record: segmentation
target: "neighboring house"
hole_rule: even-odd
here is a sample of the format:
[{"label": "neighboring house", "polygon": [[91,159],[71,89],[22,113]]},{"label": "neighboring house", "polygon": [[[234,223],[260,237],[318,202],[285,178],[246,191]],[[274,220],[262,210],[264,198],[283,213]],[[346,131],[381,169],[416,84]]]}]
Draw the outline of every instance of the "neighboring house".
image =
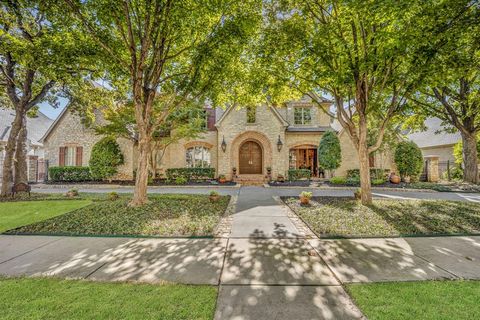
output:
[{"label": "neighboring house", "polygon": [[[322,110],[329,110],[332,104],[330,100],[322,99],[323,109],[314,105],[310,98],[305,98],[299,101],[288,102],[279,107],[260,106],[252,108],[238,108],[234,106],[225,109],[207,109],[207,131],[200,138],[192,140],[182,140],[168,147],[158,166],[162,175],[167,168],[192,167],[215,167],[217,175],[223,175],[232,180],[234,167],[240,181],[263,181],[267,173],[267,168],[271,168],[272,177],[276,178],[279,174],[286,175],[289,168],[310,168],[315,176],[323,176],[323,172],[319,172],[317,161],[317,148],[323,133],[329,130],[337,131],[342,149],[342,163],[340,168],[336,171],[336,175],[346,175],[347,170],[359,168],[357,153],[345,130],[335,130],[333,126],[333,115]],[[42,139],[50,166],[65,165],[79,165],[86,166],[93,146],[101,137],[94,134],[93,130],[84,127],[77,116],[64,110]],[[131,179],[136,166],[135,145],[130,141],[120,138],[118,141],[124,154],[125,163],[120,169],[118,179]],[[370,160],[371,167],[393,169],[392,156],[387,152],[377,152]]]},{"label": "neighboring house", "polygon": [[[40,140],[45,133],[52,124],[53,120],[49,118],[38,110],[36,117],[27,117],[27,145],[28,167],[29,171],[28,173],[29,181],[32,182],[42,181],[44,177],[44,167],[43,163],[44,157],[44,147]],[[5,154],[5,148],[10,133],[12,122],[14,121],[15,113],[13,109],[8,109],[0,108],[0,167],[3,168],[3,161]],[[2,174],[1,169],[0,169],[0,178]]]},{"label": "neighboring house", "polygon": [[439,163],[445,163],[448,161],[454,163],[453,149],[454,145],[461,141],[461,136],[459,132],[451,133],[444,132],[444,128],[442,125],[442,120],[433,117],[426,119],[425,123],[426,130],[424,131],[407,134],[407,138],[417,144],[420,148],[424,157],[431,156],[439,156]]}]

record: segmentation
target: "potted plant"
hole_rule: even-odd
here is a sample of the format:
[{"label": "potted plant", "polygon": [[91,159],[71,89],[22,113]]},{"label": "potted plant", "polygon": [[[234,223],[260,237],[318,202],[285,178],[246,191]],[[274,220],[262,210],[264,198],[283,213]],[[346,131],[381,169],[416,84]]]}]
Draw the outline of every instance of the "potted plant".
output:
[{"label": "potted plant", "polygon": [[220,196],[218,192],[216,191],[211,191],[209,195],[209,198],[211,202],[217,202],[219,200]]},{"label": "potted plant", "polygon": [[312,197],[312,192],[302,191],[299,197],[300,197],[300,200],[301,204],[306,205],[308,205],[310,200]]},{"label": "potted plant", "polygon": [[282,174],[278,174],[277,178],[277,182],[283,182],[281,183],[285,182],[285,178]]},{"label": "potted plant", "polygon": [[220,183],[225,183],[226,181],[226,176],[222,174],[220,174],[218,179]]},{"label": "potted plant", "polygon": [[66,196],[71,198],[75,197],[79,195],[79,193],[77,189],[70,189],[66,194]]},{"label": "potted plant", "polygon": [[108,198],[110,201],[114,201],[120,198],[119,197],[119,196],[117,192],[111,192],[108,194]]},{"label": "potted plant", "polygon": [[361,199],[361,188],[357,188],[357,189],[354,193],[354,198],[357,200]]},{"label": "potted plant", "polygon": [[409,176],[405,176],[404,175],[403,180],[405,183],[410,183],[411,181],[411,177]]},{"label": "potted plant", "polygon": [[389,179],[391,183],[395,184],[399,184],[401,180],[400,176],[396,175],[394,172],[392,172]]}]

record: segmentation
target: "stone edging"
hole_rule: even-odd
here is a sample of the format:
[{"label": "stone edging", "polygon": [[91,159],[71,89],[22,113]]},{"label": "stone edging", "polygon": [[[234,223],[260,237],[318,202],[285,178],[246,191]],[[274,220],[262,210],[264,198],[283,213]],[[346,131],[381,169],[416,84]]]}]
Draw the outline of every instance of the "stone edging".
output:
[{"label": "stone edging", "polygon": [[283,202],[279,196],[273,196],[273,199],[286,210],[287,214],[287,216],[293,224],[303,235],[306,239],[318,239],[317,235],[313,232],[305,221],[301,218],[284,202]]},{"label": "stone edging", "polygon": [[[122,189],[133,188],[133,185],[126,185],[104,184],[34,184],[31,189],[48,189],[50,188],[67,189],[75,188],[80,189],[118,189],[118,188]],[[182,185],[160,186],[148,186],[149,189],[157,189],[180,188],[189,188],[193,189],[200,188],[226,188],[237,189],[241,187],[241,184],[237,184],[233,186],[215,185],[207,185],[203,186],[191,185]]]},{"label": "stone edging", "polygon": [[230,195],[230,200],[228,205],[223,216],[221,218],[218,224],[213,232],[214,237],[218,237],[225,238],[230,236],[232,225],[233,219],[233,215],[235,212],[236,204],[238,199],[238,195],[232,195],[231,197]]}]

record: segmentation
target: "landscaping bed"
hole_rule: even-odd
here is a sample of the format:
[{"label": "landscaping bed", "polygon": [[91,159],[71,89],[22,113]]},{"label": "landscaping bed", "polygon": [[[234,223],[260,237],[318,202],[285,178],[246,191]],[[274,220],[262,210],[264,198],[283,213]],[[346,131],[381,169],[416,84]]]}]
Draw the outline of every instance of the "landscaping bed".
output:
[{"label": "landscaping bed", "polygon": [[46,220],[7,231],[6,234],[48,234],[71,235],[96,235],[147,236],[211,236],[214,229],[227,208],[229,201],[229,196],[220,196],[217,202],[211,202],[207,195],[149,195],[149,203],[141,207],[129,207],[128,203],[131,197],[123,195],[116,200],[105,200],[95,201],[90,205],[56,217]]},{"label": "landscaping bed", "polygon": [[[388,188],[397,189],[407,189],[432,190],[440,192],[480,192],[480,186],[476,185],[460,183],[447,183],[419,182],[414,182],[410,183],[400,182],[399,184],[395,184],[388,182],[378,184],[372,183],[372,187]],[[323,185],[331,187],[358,187],[360,186],[359,182],[355,181],[355,183],[333,183],[329,181],[326,181],[319,185],[319,186]]]},{"label": "landscaping bed", "polygon": [[153,285],[125,283],[111,283],[70,280],[61,280],[49,278],[2,278],[0,282],[0,310],[2,310],[2,319],[164,319],[212,319],[214,314],[217,292],[217,288],[210,286],[193,286],[173,284]]},{"label": "landscaping bed", "polygon": [[387,319],[391,320],[416,319],[432,320],[443,319],[480,319],[480,282],[476,281],[426,281],[424,282],[401,282],[362,284],[350,284],[346,286],[348,292],[356,304],[368,319]]},{"label": "landscaping bed", "polygon": [[[188,181],[180,184],[174,181],[168,181],[164,179],[156,179],[147,184],[150,186],[235,186],[238,184],[233,181],[229,181],[222,183],[220,183],[216,180]],[[109,181],[48,181],[44,184],[51,185],[112,185],[131,186],[135,186],[135,181],[131,180],[113,180]]]},{"label": "landscaping bed", "polygon": [[360,202],[348,197],[313,197],[309,205],[301,205],[297,197],[282,197],[283,201],[298,215],[302,218],[319,237],[369,237],[400,236],[462,234],[480,234],[480,203],[434,200],[409,200],[375,199],[372,206],[363,206]]}]

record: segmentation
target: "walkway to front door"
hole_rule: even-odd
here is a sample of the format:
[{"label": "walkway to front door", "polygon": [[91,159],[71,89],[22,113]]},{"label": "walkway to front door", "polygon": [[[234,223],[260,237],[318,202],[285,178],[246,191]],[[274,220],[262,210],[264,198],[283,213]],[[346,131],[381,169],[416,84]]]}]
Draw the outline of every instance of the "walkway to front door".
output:
[{"label": "walkway to front door", "polygon": [[263,160],[262,149],[258,143],[254,141],[246,141],[240,146],[239,153],[239,174],[262,174],[263,170],[262,165]]}]

